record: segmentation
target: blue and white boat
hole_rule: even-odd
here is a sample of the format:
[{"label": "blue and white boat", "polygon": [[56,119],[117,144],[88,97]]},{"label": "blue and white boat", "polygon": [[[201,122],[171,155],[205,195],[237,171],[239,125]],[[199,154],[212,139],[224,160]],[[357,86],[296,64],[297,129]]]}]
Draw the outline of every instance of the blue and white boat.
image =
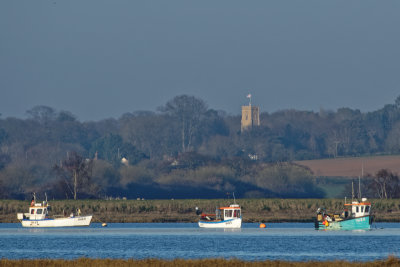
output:
[{"label": "blue and white boat", "polygon": [[362,198],[360,202],[356,200],[349,203],[345,203],[345,208],[341,214],[330,214],[326,212],[322,207],[317,210],[317,217],[315,221],[315,229],[322,230],[361,230],[370,229],[372,221],[371,208],[371,203],[367,201],[367,198]]},{"label": "blue and white boat", "polygon": [[201,213],[196,206],[196,211],[199,216],[200,214],[200,219],[198,223],[199,227],[204,228],[241,228],[242,220],[241,209],[238,204],[232,204],[228,207],[221,207],[217,208],[215,214],[209,214]]},{"label": "blue and white boat", "polygon": [[82,216],[79,208],[77,211],[77,214],[71,213],[69,216],[65,215],[50,217],[49,212],[51,208],[47,201],[47,200],[40,203],[36,203],[36,198],[34,194],[28,213],[18,213],[17,216],[23,227],[61,227],[84,226],[89,226],[91,222],[92,215]]}]

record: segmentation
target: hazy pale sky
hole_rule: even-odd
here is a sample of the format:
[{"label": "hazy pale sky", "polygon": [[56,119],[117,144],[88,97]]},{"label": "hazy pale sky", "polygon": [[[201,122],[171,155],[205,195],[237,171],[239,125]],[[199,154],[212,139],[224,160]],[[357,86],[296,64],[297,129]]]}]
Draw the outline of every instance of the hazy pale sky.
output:
[{"label": "hazy pale sky", "polygon": [[241,105],[248,103],[247,94],[252,93],[252,104],[260,106],[261,112],[270,112],[291,108],[301,110],[337,109],[343,106],[370,112],[393,102],[400,93],[400,1],[351,0],[320,1],[253,0],[247,1],[223,0],[54,0],[2,0],[0,4],[0,111],[2,118],[13,116],[24,118],[26,111],[37,105],[44,105],[71,112],[81,120],[98,120],[111,117],[118,118],[124,113],[140,110],[155,110],[177,95],[188,94],[203,99],[210,108],[226,111],[231,114],[240,114]]}]

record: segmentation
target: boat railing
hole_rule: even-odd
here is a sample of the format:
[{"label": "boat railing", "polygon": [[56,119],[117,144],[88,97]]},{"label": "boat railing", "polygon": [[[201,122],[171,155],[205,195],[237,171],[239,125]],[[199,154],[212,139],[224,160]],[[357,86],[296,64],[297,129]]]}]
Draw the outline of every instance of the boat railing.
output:
[{"label": "boat railing", "polygon": [[65,218],[69,216],[61,215],[54,215],[50,217],[57,218]]}]

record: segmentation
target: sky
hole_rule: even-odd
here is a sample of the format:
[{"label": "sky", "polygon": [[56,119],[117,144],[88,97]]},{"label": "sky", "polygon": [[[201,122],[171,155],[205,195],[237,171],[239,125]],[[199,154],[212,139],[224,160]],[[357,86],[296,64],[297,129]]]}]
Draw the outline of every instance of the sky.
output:
[{"label": "sky", "polygon": [[194,96],[205,101],[210,109],[223,110],[232,115],[240,114],[242,105],[248,105],[248,93],[252,95],[252,104],[260,107],[260,111],[270,113],[285,109],[310,110],[335,110],[344,106],[364,112],[373,111],[393,103],[400,94],[400,1],[342,0],[329,1],[261,0],[240,1],[236,0],[38,0],[2,0],[0,5],[0,118],[12,117],[25,118],[27,110],[39,105],[49,106],[59,111],[69,111],[82,121],[118,118],[125,113],[144,110],[155,111],[176,96],[184,94]]}]

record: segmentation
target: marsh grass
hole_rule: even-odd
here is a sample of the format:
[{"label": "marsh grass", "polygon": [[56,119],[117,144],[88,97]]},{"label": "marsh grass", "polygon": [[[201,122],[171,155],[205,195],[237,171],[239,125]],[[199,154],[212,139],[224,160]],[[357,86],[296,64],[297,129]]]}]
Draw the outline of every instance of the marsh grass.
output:
[{"label": "marsh grass", "polygon": [[[63,214],[64,211],[68,214],[79,208],[83,214],[94,214],[93,222],[195,222],[199,219],[195,212],[195,207],[198,207],[205,212],[214,212],[217,206],[224,206],[233,203],[232,199],[181,199],[177,200],[67,200],[56,200],[50,201],[52,208],[51,214],[56,215]],[[242,206],[244,222],[310,222],[314,219],[315,213],[318,207],[325,207],[328,211],[339,212],[343,209],[344,199],[237,199],[236,202]],[[371,200],[375,217],[375,221],[400,221],[400,199],[390,199],[386,200]],[[29,201],[7,200],[0,200],[0,222],[18,222],[16,218],[16,213],[21,212],[27,212]]]},{"label": "marsh grass", "polygon": [[27,260],[16,260],[0,259],[0,267],[23,267],[27,266],[34,267],[40,267],[44,266],[49,267],[87,267],[91,266],[102,267],[104,266],[113,267],[144,266],[142,267],[159,266],[167,267],[178,266],[197,266],[217,267],[224,266],[237,267],[241,266],[250,267],[269,266],[284,267],[288,266],[295,267],[324,267],[328,266],[335,267],[360,266],[358,267],[400,266],[400,260],[394,257],[390,257],[385,260],[379,260],[368,262],[329,261],[324,262],[320,261],[295,262],[281,261],[244,261],[236,259],[202,259],[190,260],[178,259],[172,260],[150,259],[137,260],[131,259],[126,260],[118,259],[93,259],[83,258],[72,260],[62,260],[58,259],[54,260],[49,259]]}]

